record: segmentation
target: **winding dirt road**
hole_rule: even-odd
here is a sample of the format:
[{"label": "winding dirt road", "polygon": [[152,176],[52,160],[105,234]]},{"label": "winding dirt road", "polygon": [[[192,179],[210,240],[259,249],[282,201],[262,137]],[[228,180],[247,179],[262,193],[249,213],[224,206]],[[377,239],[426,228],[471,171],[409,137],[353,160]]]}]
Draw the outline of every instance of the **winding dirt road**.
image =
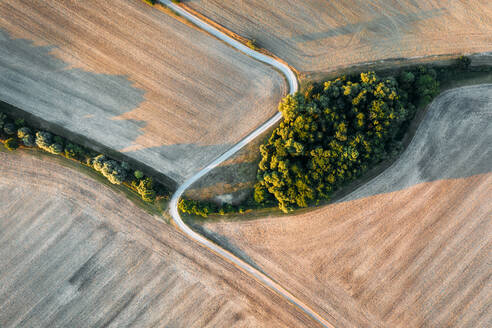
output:
[{"label": "winding dirt road", "polygon": [[[170,212],[176,225],[190,238],[194,240],[213,252],[223,257],[251,275],[270,289],[274,291],[300,309],[323,326],[326,327],[333,327],[332,325],[304,303],[293,295],[283,287],[264,274],[231,253],[197,233],[185,224],[179,214],[178,207],[179,200],[185,190],[213,169],[229,158],[247,144],[265,131],[281,119],[281,113],[278,113],[262,125],[223,154],[183,183],[177,190],[172,197],[170,203]],[[289,93],[294,94],[298,89],[298,84],[296,76],[292,70],[286,65],[272,58],[253,50],[239,42],[231,38],[178,6],[167,0],[162,0],[160,2],[187,19],[202,29],[228,44],[234,48],[259,61],[265,63],[274,67],[284,74],[289,85]]]}]

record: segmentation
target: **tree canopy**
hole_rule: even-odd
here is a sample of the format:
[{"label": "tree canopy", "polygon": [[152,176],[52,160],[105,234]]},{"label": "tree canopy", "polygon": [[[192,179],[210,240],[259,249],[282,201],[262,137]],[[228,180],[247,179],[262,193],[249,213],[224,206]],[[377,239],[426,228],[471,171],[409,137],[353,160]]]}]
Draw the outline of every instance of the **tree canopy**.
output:
[{"label": "tree canopy", "polygon": [[261,158],[258,169],[254,197],[257,203],[264,203],[270,201],[278,202],[279,206],[285,213],[295,207],[305,207],[318,200],[327,199],[334,190],[365,172],[372,164],[383,160],[394,145],[396,137],[403,123],[415,111],[415,106],[407,100],[411,97],[410,93],[400,89],[398,80],[409,88],[414,89],[428,99],[437,93],[439,87],[434,77],[426,71],[417,73],[403,72],[397,79],[392,77],[380,78],[373,72],[362,73],[357,77],[350,79],[343,77],[309,86],[303,94],[299,93],[285,97],[278,107],[284,118],[265,144],[260,146]]}]

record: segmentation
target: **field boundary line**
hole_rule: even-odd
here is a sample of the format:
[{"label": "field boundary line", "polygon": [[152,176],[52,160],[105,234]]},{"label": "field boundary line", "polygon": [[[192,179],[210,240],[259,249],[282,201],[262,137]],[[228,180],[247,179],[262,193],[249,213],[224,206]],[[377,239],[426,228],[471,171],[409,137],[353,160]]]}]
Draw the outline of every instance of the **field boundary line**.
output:
[{"label": "field boundary line", "polygon": [[[176,226],[191,239],[199,243],[214,253],[224,258],[256,279],[269,289],[282,297],[306,314],[318,323],[327,328],[333,328],[334,326],[322,317],[315,311],[284,288],[268,276],[239,258],[193,230],[187,225],[183,221],[179,213],[178,206],[179,201],[186,189],[213,169],[229,158],[246,145],[269,128],[281,120],[282,116],[280,112],[272,117],[228,150],[184,182],[178,188],[172,196],[169,205],[170,213]],[[239,51],[259,61],[275,68],[281,72],[286,78],[289,88],[289,94],[293,94],[297,92],[299,87],[296,74],[285,64],[271,57],[250,48],[236,40],[175,4],[168,0],[160,0],[159,2],[177,13],[205,31]]]}]

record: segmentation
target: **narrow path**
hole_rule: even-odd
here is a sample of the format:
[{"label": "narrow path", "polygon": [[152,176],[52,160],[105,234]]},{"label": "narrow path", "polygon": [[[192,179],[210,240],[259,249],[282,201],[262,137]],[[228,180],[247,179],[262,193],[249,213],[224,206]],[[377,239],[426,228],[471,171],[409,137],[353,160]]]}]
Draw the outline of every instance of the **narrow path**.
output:
[{"label": "narrow path", "polygon": [[[251,141],[261,134],[281,119],[281,113],[278,113],[271,118],[223,154],[180,185],[170,200],[170,212],[173,219],[177,226],[190,238],[196,241],[213,252],[228,260],[238,267],[245,271],[269,288],[281,296],[300,309],[323,326],[328,328],[333,326],[307,305],[297,298],[284,288],[269,277],[226,250],[197,233],[185,224],[179,214],[178,207],[179,200],[185,190],[198,180],[230,157]],[[272,58],[253,50],[228,36],[168,0],[161,0],[160,2],[170,8],[202,29],[247,55],[259,61],[272,66],[281,71],[285,76],[289,85],[289,93],[294,94],[298,89],[298,83],[295,73],[286,65]]]}]

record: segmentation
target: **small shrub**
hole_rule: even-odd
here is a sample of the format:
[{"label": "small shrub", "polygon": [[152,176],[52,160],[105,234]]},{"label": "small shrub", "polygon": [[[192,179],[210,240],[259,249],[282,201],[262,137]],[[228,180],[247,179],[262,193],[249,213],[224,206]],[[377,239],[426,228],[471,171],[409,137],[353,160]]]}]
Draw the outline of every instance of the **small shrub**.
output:
[{"label": "small shrub", "polygon": [[22,127],[18,129],[17,134],[18,138],[21,139],[28,135],[32,134],[32,131],[27,127]]},{"label": "small shrub", "polygon": [[35,142],[38,147],[42,149],[47,149],[52,143],[53,136],[51,133],[44,131],[37,131],[36,134]]},{"label": "small shrub", "polygon": [[63,142],[62,138],[57,136],[55,138],[51,133],[44,131],[38,131],[36,134],[35,143],[39,148],[45,151],[53,154],[57,154],[57,155],[62,153],[64,149],[62,143],[60,142]]},{"label": "small shrub", "polygon": [[259,49],[259,46],[256,40],[252,39],[250,40],[248,40],[246,44],[250,49],[255,50],[255,51]]},{"label": "small shrub", "polygon": [[135,178],[140,179],[142,179],[144,175],[142,171],[138,170],[137,169],[134,173]]},{"label": "small shrub", "polygon": [[32,134],[28,134],[30,135],[27,135],[23,138],[21,139],[24,145],[28,147],[35,147],[35,139],[33,135]]},{"label": "small shrub", "polygon": [[64,153],[65,157],[75,159],[82,159],[85,153],[86,153],[84,149],[80,146],[76,144],[69,143],[65,145]]},{"label": "small shrub", "polygon": [[103,156],[102,154],[95,157],[91,162],[91,166],[97,171],[103,174],[111,183],[116,184],[121,184],[125,179],[127,174],[125,169],[121,165],[121,164],[114,160],[107,159],[104,154]]},{"label": "small shrub", "polygon": [[57,143],[54,143],[49,146],[47,151],[53,154],[55,154],[57,155],[62,153],[63,151],[63,146],[61,144]]},{"label": "small shrub", "polygon": [[465,56],[460,56],[457,60],[457,67],[462,70],[468,70],[471,64],[471,60],[469,57]]},{"label": "small shrub", "polygon": [[10,135],[14,135],[16,133],[16,129],[15,124],[11,123],[5,123],[3,129],[6,134]]},{"label": "small shrub", "polygon": [[31,130],[27,127],[22,127],[17,130],[17,137],[21,140],[24,145],[28,147],[32,147],[35,146],[35,140]]},{"label": "small shrub", "polygon": [[19,118],[14,121],[14,122],[17,127],[21,127],[24,126],[25,122],[25,120],[21,118]]},{"label": "small shrub", "polygon": [[190,199],[186,199],[182,198],[178,205],[178,209],[182,212],[195,215],[204,217],[205,219],[208,215],[217,211],[217,207],[215,205]]},{"label": "small shrub", "polygon": [[10,151],[12,151],[18,148],[19,145],[18,144],[17,140],[14,138],[10,138],[6,140],[5,140],[4,144],[6,148]]},{"label": "small shrub", "polygon": [[144,201],[151,203],[155,200],[156,196],[156,192],[153,187],[153,182],[152,178],[148,177],[144,179],[137,182],[138,181],[134,181],[133,180],[132,185]]}]

